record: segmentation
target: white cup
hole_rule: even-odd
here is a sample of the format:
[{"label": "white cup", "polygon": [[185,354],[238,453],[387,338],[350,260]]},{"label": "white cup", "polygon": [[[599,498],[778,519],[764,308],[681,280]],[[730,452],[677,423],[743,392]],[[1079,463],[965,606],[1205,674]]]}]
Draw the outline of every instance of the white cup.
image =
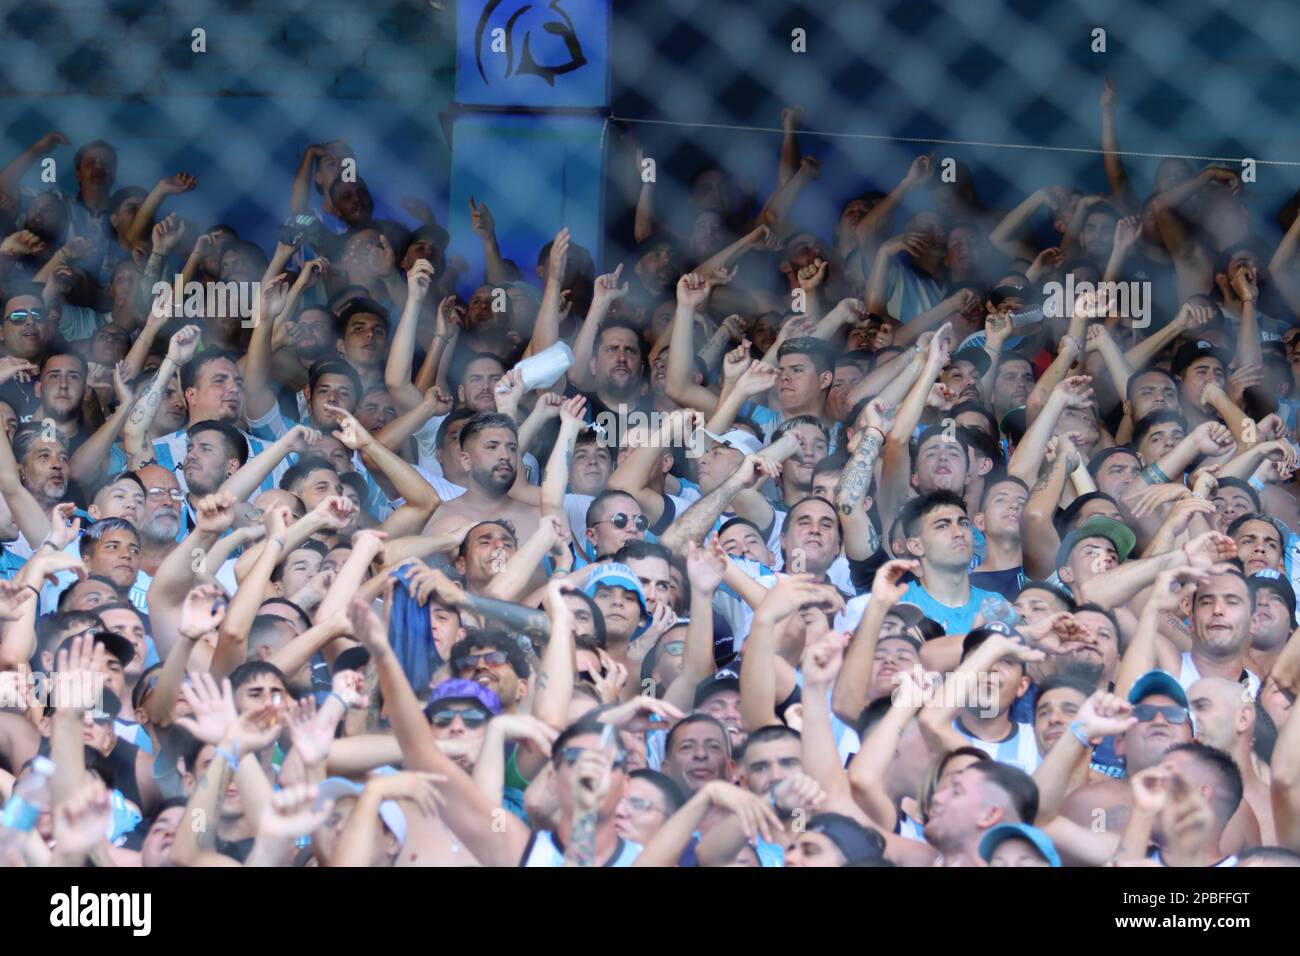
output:
[{"label": "white cup", "polygon": [[546,389],[554,386],[567,371],[574,361],[574,355],[569,346],[561,340],[555,344],[521,361],[514,368],[521,378],[525,390]]}]

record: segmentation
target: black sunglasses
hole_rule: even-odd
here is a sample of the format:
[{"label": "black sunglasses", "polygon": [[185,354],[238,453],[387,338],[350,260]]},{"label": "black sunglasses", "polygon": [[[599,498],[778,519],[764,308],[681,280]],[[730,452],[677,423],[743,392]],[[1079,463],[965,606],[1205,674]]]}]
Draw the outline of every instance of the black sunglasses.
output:
[{"label": "black sunglasses", "polygon": [[620,512],[612,515],[608,518],[594,523],[595,524],[606,523],[610,523],[617,529],[625,529],[630,521],[632,521],[635,527],[638,532],[644,532],[648,526],[648,519],[643,515],[638,514],[634,518],[626,514]]},{"label": "black sunglasses", "polygon": [[475,729],[483,725],[490,719],[490,715],[483,711],[476,708],[461,710],[449,708],[430,714],[429,718],[432,725],[441,729],[449,727],[457,717],[461,719],[467,729]]},{"label": "black sunglasses", "polygon": [[480,662],[492,667],[501,666],[508,662],[508,655],[500,650],[475,654],[468,654],[452,658],[452,669],[459,672],[478,667]]},{"label": "black sunglasses", "polygon": [[1159,713],[1167,722],[1173,724],[1184,724],[1188,718],[1188,712],[1186,708],[1173,705],[1139,704],[1133,706],[1132,712],[1139,722],[1152,722]]}]

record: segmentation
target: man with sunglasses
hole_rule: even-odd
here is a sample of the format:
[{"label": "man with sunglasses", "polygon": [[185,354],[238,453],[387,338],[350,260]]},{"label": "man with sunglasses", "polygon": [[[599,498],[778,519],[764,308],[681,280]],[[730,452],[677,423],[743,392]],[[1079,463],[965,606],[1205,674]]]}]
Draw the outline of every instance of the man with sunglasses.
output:
[{"label": "man with sunglasses", "polygon": [[607,560],[631,540],[645,540],[645,535],[649,522],[636,498],[624,491],[608,490],[593,499],[586,516],[586,544],[594,561]]},{"label": "man with sunglasses", "polygon": [[620,837],[616,822],[619,808],[627,792],[626,754],[612,726],[589,715],[566,728],[557,738],[552,748],[553,786],[557,804],[556,831],[536,830],[530,835],[520,865],[527,867],[559,867],[567,865],[610,867],[634,866],[643,846]]},{"label": "man with sunglasses", "polygon": [[501,712],[501,701],[493,691],[470,680],[453,678],[436,685],[431,692],[425,707],[425,715],[430,724],[433,735],[443,753],[468,773],[472,772],[481,751],[488,721]]},{"label": "man with sunglasses", "polygon": [[450,672],[455,679],[474,683],[492,692],[498,700],[498,713],[517,714],[528,695],[530,670],[527,658],[518,641],[507,632],[494,630],[474,630],[451,648],[450,655]]},{"label": "man with sunglasses", "polygon": [[[1127,696],[1136,722],[1124,733],[1115,738],[1115,750],[1123,758],[1127,779],[1110,779],[1085,785],[1071,792],[1062,805],[1061,815],[1082,827],[1094,830],[1100,825],[1107,834],[1124,834],[1133,806],[1131,779],[1149,769],[1159,767],[1173,748],[1191,743],[1193,732],[1187,695],[1179,681],[1166,671],[1152,670],[1137,678]],[[1221,842],[1224,856],[1259,842],[1258,825],[1247,804],[1241,804],[1229,822]]]},{"label": "man with sunglasses", "polygon": [[[1,331],[5,355],[39,365],[45,356],[51,336],[49,312],[45,306],[39,286],[12,289],[5,300],[3,326]],[[11,381],[6,389],[6,399],[10,393],[17,395],[22,405],[15,405],[22,412],[35,404],[31,390]]]}]

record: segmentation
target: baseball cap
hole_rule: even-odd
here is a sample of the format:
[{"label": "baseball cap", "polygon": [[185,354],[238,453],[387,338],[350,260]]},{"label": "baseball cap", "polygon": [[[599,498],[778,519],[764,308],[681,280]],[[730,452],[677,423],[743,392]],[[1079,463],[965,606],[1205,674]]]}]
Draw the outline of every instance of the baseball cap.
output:
[{"label": "baseball cap", "polygon": [[476,682],[464,679],[453,678],[441,682],[432,689],[425,708],[426,714],[437,704],[449,701],[468,701],[478,704],[494,716],[501,713],[501,703],[496,693]]},{"label": "baseball cap", "polygon": [[366,648],[359,646],[354,646],[343,651],[336,657],[331,671],[336,674],[345,671],[364,670],[370,659],[370,653]]},{"label": "baseball cap", "polygon": [[988,371],[991,365],[991,361],[987,352],[981,347],[962,347],[950,355],[950,364],[962,361],[968,362],[975,367],[978,375],[982,378]]},{"label": "baseball cap", "polygon": [[715,433],[701,428],[702,432],[715,442],[746,454],[754,454],[759,452],[762,447],[760,440],[751,433],[743,429],[733,429],[721,434]]},{"label": "baseball cap", "polygon": [[1287,604],[1291,618],[1295,617],[1297,602],[1295,591],[1289,580],[1279,571],[1272,569],[1262,569],[1251,574],[1247,579],[1253,593],[1263,588],[1268,588],[1277,592]]},{"label": "baseball cap", "polygon": [[879,859],[883,854],[882,842],[880,838],[863,826],[847,816],[836,813],[819,813],[809,819],[805,831],[824,835],[836,846],[845,857],[846,865],[855,865]]},{"label": "baseball cap", "polygon": [[1168,672],[1159,669],[1146,672],[1134,683],[1128,694],[1128,701],[1132,704],[1137,704],[1147,697],[1157,694],[1165,695],[1173,699],[1185,709],[1189,706],[1185,691],[1177,679]]},{"label": "baseball cap", "polygon": [[994,633],[1020,640],[1022,639],[1018,631],[1001,621],[994,620],[981,627],[972,629],[963,639],[961,650],[961,659],[965,660],[972,652],[990,638]]},{"label": "baseball cap", "polygon": [[1128,445],[1115,445],[1097,453],[1091,459],[1088,465],[1088,472],[1095,479],[1105,462],[1115,454],[1126,454],[1134,458],[1138,457],[1136,451]]},{"label": "baseball cap", "polygon": [[1115,547],[1118,560],[1122,562],[1132,551],[1136,543],[1136,537],[1133,531],[1118,521],[1095,514],[1064,538],[1058,551],[1056,567],[1059,568],[1065,565],[1072,550],[1081,540],[1092,537],[1102,537],[1110,541]]},{"label": "baseball cap", "polygon": [[985,862],[989,862],[997,847],[1006,840],[1016,838],[1026,840],[1031,843],[1039,854],[1053,867],[1061,867],[1061,862],[1052,842],[1043,831],[1024,823],[1004,823],[991,828],[981,839],[978,850]]},{"label": "baseball cap", "polygon": [[608,562],[596,566],[590,575],[584,589],[587,595],[594,598],[597,589],[600,585],[621,587],[635,594],[640,604],[643,614],[649,614],[646,599],[636,574],[627,565],[615,562]]},{"label": "baseball cap", "polygon": [[[336,801],[349,797],[359,797],[365,789],[363,785],[341,777],[330,777],[318,785],[317,808],[328,800]],[[380,803],[379,816],[386,827],[403,845],[407,834],[407,822],[404,814],[396,801],[385,800]]]},{"label": "baseball cap", "polygon": [[1199,358],[1207,356],[1218,359],[1226,369],[1232,356],[1227,351],[1216,346],[1208,340],[1199,339],[1194,342],[1190,342],[1179,348],[1175,354],[1171,363],[1171,371],[1176,375],[1180,375],[1183,370]]},{"label": "baseball cap", "polygon": [[[103,644],[109,654],[116,658],[124,669],[134,659],[135,653],[134,646],[128,639],[108,630],[100,630],[93,635],[95,643]],[[56,651],[70,650],[74,637],[68,637],[60,644]]]},{"label": "baseball cap", "polygon": [[694,696],[693,707],[698,708],[708,699],[718,693],[728,690],[739,692],[740,686],[740,680],[737,672],[729,668],[724,668],[698,684]]},{"label": "baseball cap", "polygon": [[372,298],[364,297],[357,297],[348,301],[339,312],[338,316],[340,320],[346,321],[356,314],[372,314],[387,322],[389,314],[388,310],[380,303]]}]

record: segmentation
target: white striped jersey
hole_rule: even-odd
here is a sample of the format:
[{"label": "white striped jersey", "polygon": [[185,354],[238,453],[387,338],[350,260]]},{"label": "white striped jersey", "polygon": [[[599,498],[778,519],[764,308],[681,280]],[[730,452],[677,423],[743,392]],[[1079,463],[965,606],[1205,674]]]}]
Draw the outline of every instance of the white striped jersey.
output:
[{"label": "white striped jersey", "polygon": [[975,737],[962,726],[959,719],[954,719],[953,724],[954,728],[967,739],[970,745],[982,750],[995,760],[1018,768],[1028,774],[1033,774],[1041,762],[1032,724],[1013,723],[1014,731],[1010,737],[1002,741],[985,741]]}]

